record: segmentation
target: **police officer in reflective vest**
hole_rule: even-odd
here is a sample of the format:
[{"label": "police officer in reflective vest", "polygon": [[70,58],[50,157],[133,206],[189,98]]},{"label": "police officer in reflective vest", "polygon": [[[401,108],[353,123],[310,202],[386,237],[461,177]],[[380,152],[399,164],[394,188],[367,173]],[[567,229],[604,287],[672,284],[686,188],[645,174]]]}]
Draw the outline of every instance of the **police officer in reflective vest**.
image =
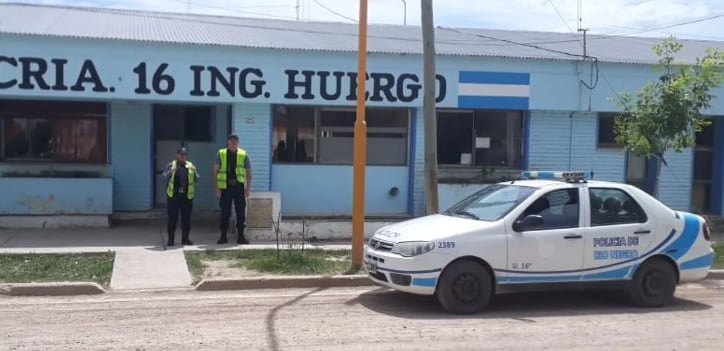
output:
[{"label": "police officer in reflective vest", "polygon": [[220,224],[221,235],[218,244],[224,244],[228,242],[227,235],[231,213],[231,204],[234,203],[238,236],[237,241],[238,244],[249,244],[248,240],[244,237],[246,198],[249,196],[249,190],[252,179],[250,160],[245,150],[239,148],[239,139],[237,135],[231,134],[227,140],[227,147],[218,151],[213,172],[216,178],[216,195],[219,199],[221,209]]},{"label": "police officer in reflective vest", "polygon": [[176,160],[169,163],[163,175],[167,182],[166,192],[167,198],[168,220],[167,225],[168,241],[167,246],[175,246],[175,232],[180,211],[181,217],[182,241],[182,245],[193,245],[193,242],[189,239],[190,229],[190,223],[193,204],[193,200],[195,193],[195,183],[198,181],[199,177],[195,167],[188,159],[188,152],[186,148],[182,147],[177,150]]}]

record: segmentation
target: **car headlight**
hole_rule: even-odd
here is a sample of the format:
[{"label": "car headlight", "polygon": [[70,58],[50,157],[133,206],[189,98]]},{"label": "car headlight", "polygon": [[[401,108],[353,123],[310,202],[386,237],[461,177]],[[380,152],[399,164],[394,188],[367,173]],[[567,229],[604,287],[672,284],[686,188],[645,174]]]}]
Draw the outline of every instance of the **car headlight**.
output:
[{"label": "car headlight", "polygon": [[407,257],[411,257],[423,254],[429,252],[435,248],[435,244],[432,242],[402,242],[394,245],[391,252],[397,254]]}]

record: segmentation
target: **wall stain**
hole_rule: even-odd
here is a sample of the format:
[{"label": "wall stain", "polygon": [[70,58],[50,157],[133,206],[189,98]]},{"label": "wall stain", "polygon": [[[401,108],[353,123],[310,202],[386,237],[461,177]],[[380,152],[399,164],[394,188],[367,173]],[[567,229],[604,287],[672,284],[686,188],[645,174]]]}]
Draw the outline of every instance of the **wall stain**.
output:
[{"label": "wall stain", "polygon": [[45,197],[38,195],[29,195],[24,193],[18,194],[18,204],[27,208],[28,211],[32,214],[46,214],[62,212],[56,207],[55,197],[52,193]]}]

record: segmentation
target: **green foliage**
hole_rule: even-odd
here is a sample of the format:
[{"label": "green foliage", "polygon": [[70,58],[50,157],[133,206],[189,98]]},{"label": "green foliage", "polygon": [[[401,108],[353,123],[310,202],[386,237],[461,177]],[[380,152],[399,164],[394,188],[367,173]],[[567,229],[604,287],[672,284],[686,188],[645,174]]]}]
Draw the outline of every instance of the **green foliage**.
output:
[{"label": "green foliage", "polygon": [[712,245],[712,246],[714,250],[714,256],[712,268],[715,269],[724,269],[724,242],[717,242]]},{"label": "green foliage", "polygon": [[616,142],[623,145],[625,149],[635,155],[648,158],[656,157],[660,164],[666,165],[665,153],[669,150],[680,152],[695,145],[695,134],[711,123],[703,117],[702,111],[710,107],[713,97],[711,90],[718,87],[724,78],[724,53],[714,49],[708,49],[703,58],[697,58],[695,65],[675,62],[675,55],[684,47],[671,36],[653,47],[653,51],[660,59],[654,71],[663,72],[659,80],[647,83],[635,96],[629,93],[620,94],[612,100],[624,111],[614,119],[614,130]]},{"label": "green foliage", "polygon": [[60,282],[96,282],[102,285],[108,285],[111,278],[115,254],[111,252],[100,254],[87,255],[77,254],[10,254],[0,255],[0,283]]}]

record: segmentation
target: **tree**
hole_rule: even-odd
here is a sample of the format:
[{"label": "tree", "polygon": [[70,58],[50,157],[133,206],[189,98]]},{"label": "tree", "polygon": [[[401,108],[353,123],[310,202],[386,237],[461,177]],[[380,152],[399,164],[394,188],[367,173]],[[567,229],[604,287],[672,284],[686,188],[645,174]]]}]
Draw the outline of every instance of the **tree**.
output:
[{"label": "tree", "polygon": [[635,99],[631,93],[623,93],[612,99],[616,104],[623,108],[623,112],[614,118],[614,133],[616,142],[624,146],[625,150],[635,155],[649,159],[654,156],[657,160],[656,179],[653,190],[655,198],[659,196],[659,184],[662,166],[668,166],[665,153],[670,150],[681,152],[685,149],[695,146],[695,134],[711,123],[704,116],[702,111],[710,107],[711,100],[715,97],[710,91],[720,86],[724,77],[724,52],[714,49],[707,49],[704,57],[696,59],[695,65],[675,62],[675,55],[684,47],[671,36],[662,42],[653,46],[654,53],[660,58],[654,70],[663,73],[658,80],[647,83],[637,94]]}]

